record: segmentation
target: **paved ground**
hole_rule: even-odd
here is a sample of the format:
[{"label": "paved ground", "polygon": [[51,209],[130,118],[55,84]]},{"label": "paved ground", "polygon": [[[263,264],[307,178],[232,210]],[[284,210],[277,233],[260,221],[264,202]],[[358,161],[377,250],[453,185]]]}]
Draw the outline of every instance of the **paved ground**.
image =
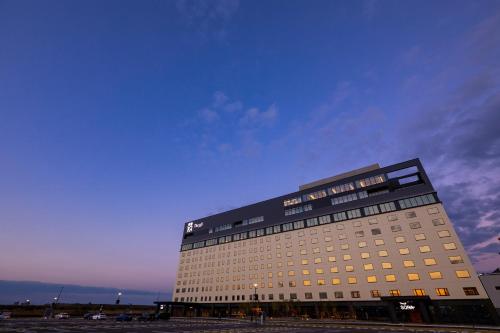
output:
[{"label": "paved ground", "polygon": [[[112,332],[140,333],[198,332],[213,333],[218,332],[225,333],[276,332],[299,333],[303,332],[330,333],[345,333],[349,332],[364,333],[388,332],[395,333],[418,332],[424,333],[457,332],[469,333],[479,331],[465,328],[456,329],[444,328],[433,328],[425,327],[415,328],[373,326],[363,327],[347,324],[338,324],[315,322],[268,322],[263,326],[246,321],[202,319],[180,319],[176,318],[169,321],[141,322],[117,322],[111,319],[104,321],[94,321],[79,319],[57,320],[29,319],[11,319],[0,322],[0,332],[38,333],[53,332],[61,333],[82,332],[101,332],[105,333]],[[488,332],[484,330],[479,332]]]}]

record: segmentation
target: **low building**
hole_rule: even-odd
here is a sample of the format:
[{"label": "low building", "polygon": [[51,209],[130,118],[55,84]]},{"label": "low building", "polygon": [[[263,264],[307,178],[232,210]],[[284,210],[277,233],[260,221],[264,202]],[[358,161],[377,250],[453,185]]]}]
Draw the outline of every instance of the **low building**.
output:
[{"label": "low building", "polygon": [[495,272],[487,274],[480,274],[479,278],[482,283],[498,314],[500,315],[500,269],[497,269]]},{"label": "low building", "polygon": [[252,314],[263,310],[269,315],[306,315],[311,317],[422,322],[460,322],[491,323],[495,321],[496,313],[446,213],[442,203],[419,160],[415,159],[385,167],[374,165],[300,186],[299,191],[268,200],[185,223],[182,240],[180,261],[172,301],[187,304],[195,314]]}]

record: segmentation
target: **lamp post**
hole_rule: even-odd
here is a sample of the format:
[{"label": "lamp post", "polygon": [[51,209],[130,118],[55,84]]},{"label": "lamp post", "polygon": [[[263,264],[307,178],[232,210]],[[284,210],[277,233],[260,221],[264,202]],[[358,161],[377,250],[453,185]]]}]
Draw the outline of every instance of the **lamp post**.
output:
[{"label": "lamp post", "polygon": [[122,296],[122,292],[118,292],[117,300],[116,300],[115,304],[118,305],[120,304],[120,297]]}]

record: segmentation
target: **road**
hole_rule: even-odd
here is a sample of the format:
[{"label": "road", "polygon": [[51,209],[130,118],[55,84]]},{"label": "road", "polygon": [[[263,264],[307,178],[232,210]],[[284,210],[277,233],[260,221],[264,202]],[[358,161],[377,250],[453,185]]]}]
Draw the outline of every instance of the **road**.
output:
[{"label": "road", "polygon": [[[469,333],[477,331],[470,329],[456,329],[421,327],[415,328],[372,326],[373,327],[315,322],[267,322],[264,326],[246,321],[226,320],[175,318],[169,321],[139,322],[135,321],[129,322],[117,322],[111,319],[103,321],[95,321],[79,319],[56,320],[32,319],[11,319],[0,322],[0,332],[33,333],[97,332],[151,333],[186,332],[225,333],[281,332],[292,333],[311,332],[322,333],[346,333],[350,332],[363,333],[376,333],[380,332],[403,333],[411,332],[430,333],[452,332]],[[488,332],[486,329],[476,332]]]}]

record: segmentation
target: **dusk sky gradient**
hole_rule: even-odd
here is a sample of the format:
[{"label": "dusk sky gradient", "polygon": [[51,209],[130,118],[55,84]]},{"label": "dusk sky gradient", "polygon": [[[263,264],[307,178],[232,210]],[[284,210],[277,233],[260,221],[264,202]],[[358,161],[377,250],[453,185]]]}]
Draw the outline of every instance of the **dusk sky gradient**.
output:
[{"label": "dusk sky gradient", "polygon": [[183,225],[187,221],[295,191],[299,185],[377,162],[384,165],[420,157],[478,271],[491,271],[500,265],[500,145],[500,1],[240,1],[234,0],[118,1],[0,1],[0,280],[24,280],[170,292],[174,284]]}]

